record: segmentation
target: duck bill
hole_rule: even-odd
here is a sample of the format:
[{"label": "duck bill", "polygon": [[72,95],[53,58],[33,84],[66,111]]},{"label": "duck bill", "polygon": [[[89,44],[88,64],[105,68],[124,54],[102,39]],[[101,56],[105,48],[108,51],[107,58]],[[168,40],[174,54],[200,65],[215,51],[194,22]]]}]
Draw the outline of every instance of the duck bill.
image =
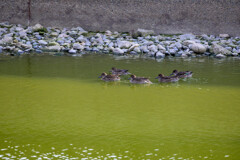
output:
[{"label": "duck bill", "polygon": [[102,78],[102,76],[97,77],[100,78]]},{"label": "duck bill", "polygon": [[154,78],[156,79],[160,78],[158,77]]},{"label": "duck bill", "polygon": [[170,76],[174,75],[174,73],[171,73]]}]

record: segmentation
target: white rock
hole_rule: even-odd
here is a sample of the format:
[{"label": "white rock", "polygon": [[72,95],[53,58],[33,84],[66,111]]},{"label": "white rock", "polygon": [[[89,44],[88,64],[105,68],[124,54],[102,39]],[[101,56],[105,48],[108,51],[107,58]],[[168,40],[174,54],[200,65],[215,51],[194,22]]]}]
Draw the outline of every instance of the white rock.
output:
[{"label": "white rock", "polygon": [[48,46],[46,49],[50,51],[54,51],[52,52],[56,51],[60,51],[61,50],[61,46],[57,45],[53,46]]},{"label": "white rock", "polygon": [[196,43],[195,41],[191,40],[187,40],[182,43],[186,46],[190,46],[188,45]]},{"label": "white rock", "polygon": [[9,44],[13,42],[13,38],[9,36],[4,36],[3,39],[0,40],[0,44]]},{"label": "white rock", "polygon": [[229,38],[230,37],[229,34],[220,34],[219,37],[222,38]]},{"label": "white rock", "polygon": [[74,43],[73,46],[74,49],[83,50],[84,48],[84,46],[78,43]]},{"label": "white rock", "polygon": [[231,54],[231,51],[230,51],[223,47],[215,43],[216,44],[213,44],[211,49],[213,53],[218,54],[228,55]]},{"label": "white rock", "polygon": [[195,39],[196,36],[192,34],[182,34],[184,35],[180,35],[179,37],[181,40],[185,40],[190,39],[188,40]]},{"label": "white rock", "polygon": [[23,30],[19,32],[19,36],[22,38],[27,36],[27,32],[24,30]]},{"label": "white rock", "polygon": [[112,34],[112,32],[108,30],[106,31],[105,32],[106,37],[107,36],[111,36]]},{"label": "white rock", "polygon": [[30,44],[23,44],[22,42],[21,47],[28,49],[31,49],[32,47],[32,45]]},{"label": "white rock", "polygon": [[43,45],[47,45],[48,43],[47,42],[43,40],[39,40],[38,43]]},{"label": "white rock", "polygon": [[132,50],[139,53],[140,52],[141,52],[140,48],[138,47],[136,47]]},{"label": "white rock", "polygon": [[52,32],[50,35],[53,37],[57,37],[59,35],[58,32]]},{"label": "white rock", "polygon": [[118,48],[114,48],[112,49],[113,53],[118,54],[123,54],[124,52],[122,49]]},{"label": "white rock", "polygon": [[207,48],[203,45],[199,43],[194,43],[190,45],[190,49],[194,51],[196,53],[202,53],[206,52]]},{"label": "white rock", "polygon": [[70,54],[76,54],[77,50],[71,49],[68,51]]},{"label": "white rock", "polygon": [[142,36],[153,35],[154,33],[154,31],[153,30],[139,29],[138,28],[137,33],[140,34]]},{"label": "white rock", "polygon": [[164,55],[163,53],[159,51],[159,52],[156,53],[156,58],[164,58],[165,57],[165,53]]},{"label": "white rock", "polygon": [[226,56],[222,54],[217,54],[216,57],[219,58],[225,58]]},{"label": "white rock", "polygon": [[155,52],[155,54],[158,50],[158,47],[155,45],[151,45],[147,47],[149,48],[148,49],[151,51]]},{"label": "white rock", "polygon": [[118,41],[117,44],[119,48],[127,48],[127,49],[131,47],[132,43],[131,45],[131,42],[127,41]]},{"label": "white rock", "polygon": [[37,24],[31,28],[35,31],[43,28],[44,27],[40,24]]},{"label": "white rock", "polygon": [[164,54],[166,50],[166,48],[159,44],[157,46],[159,50],[163,52]]}]

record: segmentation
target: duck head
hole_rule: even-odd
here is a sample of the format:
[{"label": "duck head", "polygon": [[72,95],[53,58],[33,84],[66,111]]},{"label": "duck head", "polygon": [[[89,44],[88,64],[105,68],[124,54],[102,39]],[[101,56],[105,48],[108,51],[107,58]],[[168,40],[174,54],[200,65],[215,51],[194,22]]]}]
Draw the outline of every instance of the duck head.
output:
[{"label": "duck head", "polygon": [[179,70],[174,69],[176,70],[173,70],[172,74],[170,74],[170,76],[173,75],[177,75],[178,71]]},{"label": "duck head", "polygon": [[158,77],[154,78],[156,79],[163,78],[165,76],[163,74],[159,74]]},{"label": "duck head", "polygon": [[135,79],[137,77],[135,75],[131,75],[129,79]]},{"label": "duck head", "polygon": [[102,78],[108,75],[104,72],[97,78]]}]

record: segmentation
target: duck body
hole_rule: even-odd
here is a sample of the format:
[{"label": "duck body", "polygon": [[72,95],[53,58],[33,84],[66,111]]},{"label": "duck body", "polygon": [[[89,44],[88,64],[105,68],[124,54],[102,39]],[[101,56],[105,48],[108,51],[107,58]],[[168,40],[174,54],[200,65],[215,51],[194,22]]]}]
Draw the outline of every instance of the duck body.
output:
[{"label": "duck body", "polygon": [[163,74],[159,74],[158,77],[155,78],[159,80],[159,82],[164,82],[162,83],[169,82],[175,82],[179,81],[179,77],[177,76],[164,76]]},{"label": "duck body", "polygon": [[108,82],[115,81],[120,81],[120,79],[119,75],[110,75],[112,74],[107,75],[106,73],[102,73],[101,76],[98,77],[102,79],[101,80]]},{"label": "duck body", "polygon": [[178,76],[180,78],[188,78],[192,77],[193,72],[191,71],[182,71],[178,72],[177,70],[173,70],[172,74],[170,75]]},{"label": "duck body", "polygon": [[129,70],[123,69],[118,69],[114,67],[112,67],[111,73],[114,75],[126,75],[131,74],[127,71]]},{"label": "duck body", "polygon": [[140,84],[152,84],[152,83],[148,78],[142,77],[136,77],[135,75],[131,75],[130,80],[131,83]]}]

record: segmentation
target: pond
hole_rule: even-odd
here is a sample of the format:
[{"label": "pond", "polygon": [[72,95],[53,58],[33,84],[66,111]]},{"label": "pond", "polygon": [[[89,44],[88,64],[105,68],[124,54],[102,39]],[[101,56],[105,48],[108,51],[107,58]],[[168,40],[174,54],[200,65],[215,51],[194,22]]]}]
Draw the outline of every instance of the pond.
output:
[{"label": "pond", "polygon": [[[190,160],[209,159],[226,159],[237,160],[240,156],[240,97],[240,59],[234,58],[221,59],[203,58],[181,59],[183,58],[165,59],[157,61],[151,59],[118,57],[106,55],[85,55],[81,57],[27,55],[19,57],[0,57],[0,158],[5,159],[127,159],[186,159]],[[112,83],[103,82],[97,78],[103,72],[108,72],[113,66],[127,69],[138,76],[144,76],[149,77],[153,84],[149,85],[135,85],[129,83],[128,76],[124,76],[120,82]],[[194,74],[192,78],[174,83],[159,84],[154,78],[160,73],[169,75],[173,69],[184,70],[192,70]]]}]

